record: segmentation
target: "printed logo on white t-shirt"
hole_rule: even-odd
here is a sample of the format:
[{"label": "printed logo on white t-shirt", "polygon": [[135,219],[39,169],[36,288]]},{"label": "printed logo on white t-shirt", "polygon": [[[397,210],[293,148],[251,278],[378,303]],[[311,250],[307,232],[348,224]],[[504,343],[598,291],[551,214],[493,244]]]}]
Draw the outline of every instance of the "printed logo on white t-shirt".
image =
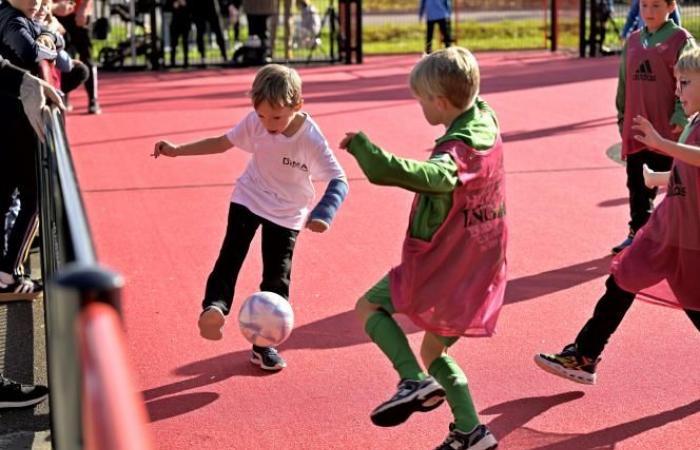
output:
[{"label": "printed logo on white t-shirt", "polygon": [[308,166],[306,164],[293,160],[292,159],[287,157],[283,157],[282,160],[282,165],[290,167],[294,169],[298,169],[304,172],[309,172]]}]

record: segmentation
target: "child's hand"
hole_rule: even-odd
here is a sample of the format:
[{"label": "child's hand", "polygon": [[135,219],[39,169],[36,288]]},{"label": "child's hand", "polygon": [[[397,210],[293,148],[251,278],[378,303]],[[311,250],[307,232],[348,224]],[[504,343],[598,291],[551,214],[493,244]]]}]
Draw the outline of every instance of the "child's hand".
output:
[{"label": "child's hand", "polygon": [[172,157],[177,156],[177,146],[167,141],[158,141],[155,145],[153,154],[151,156],[157,158],[161,155]]},{"label": "child's hand", "polygon": [[48,35],[44,34],[42,34],[37,38],[36,42],[41,45],[50,49],[51,50],[55,50],[56,46],[53,40]]},{"label": "child's hand", "polygon": [[657,149],[661,146],[663,139],[654,128],[652,124],[645,118],[639,115],[633,118],[633,122],[632,129],[641,132],[641,134],[635,134],[634,139],[643,143],[648,147]]},{"label": "child's hand", "polygon": [[306,224],[306,228],[307,228],[314,232],[321,233],[326,232],[324,231],[328,230],[329,226],[326,222],[320,220],[312,219],[313,220],[309,220]]},{"label": "child's hand", "polygon": [[655,187],[654,179],[655,177],[654,176],[655,172],[650,169],[647,164],[643,164],[643,173],[644,183],[647,187],[651,189]]},{"label": "child's hand", "polygon": [[339,148],[347,150],[349,145],[349,144],[356,135],[358,133],[352,132],[347,132],[345,136],[342,140],[339,145]]}]

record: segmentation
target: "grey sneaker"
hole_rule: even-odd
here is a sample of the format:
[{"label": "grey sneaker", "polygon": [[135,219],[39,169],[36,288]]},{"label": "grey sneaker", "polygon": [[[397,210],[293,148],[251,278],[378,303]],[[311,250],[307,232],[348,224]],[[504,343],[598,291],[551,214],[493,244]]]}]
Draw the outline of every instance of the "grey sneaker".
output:
[{"label": "grey sneaker", "polygon": [[450,424],[450,431],[445,441],[434,450],[492,450],[497,448],[498,444],[495,438],[488,428],[484,425],[478,425],[475,429],[468,433],[462,431],[455,428],[454,424]]},{"label": "grey sneaker", "polygon": [[262,370],[273,371],[279,371],[286,367],[287,365],[285,361],[274,347],[259,347],[254,345],[252,349],[250,361],[254,364],[260,366]]},{"label": "grey sneaker", "polygon": [[215,306],[208,306],[199,316],[198,324],[200,335],[206,339],[213,340],[220,340],[223,336],[222,329],[225,323],[225,317],[222,310]]},{"label": "grey sneaker", "polygon": [[445,392],[441,385],[432,377],[429,377],[422,381],[412,380],[401,380],[398,385],[398,391],[392,398],[378,406],[370,415],[371,420],[375,425],[383,427],[389,427],[396,426],[404,422],[415,412],[428,412],[438,407],[444,402],[445,396]]},{"label": "grey sneaker", "polygon": [[621,243],[611,249],[612,254],[617,254],[632,244],[634,239],[635,233],[633,230],[630,230],[628,236]]}]

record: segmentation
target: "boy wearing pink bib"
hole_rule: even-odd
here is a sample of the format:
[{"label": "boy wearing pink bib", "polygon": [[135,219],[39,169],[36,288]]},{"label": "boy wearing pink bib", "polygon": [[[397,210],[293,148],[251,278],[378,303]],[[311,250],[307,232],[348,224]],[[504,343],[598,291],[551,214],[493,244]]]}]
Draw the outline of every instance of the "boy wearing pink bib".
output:
[{"label": "boy wearing pink bib", "polygon": [[605,345],[623,319],[638,292],[665,280],[669,285],[674,296],[671,302],[684,310],[698,330],[700,330],[700,278],[696,274],[700,264],[700,118],[700,49],[693,47],[682,54],[676,66],[678,77],[677,93],[688,116],[695,116],[685,128],[678,143],[663,137],[646,117],[638,116],[634,118],[631,128],[635,132],[634,138],[644,146],[662,151],[675,159],[670,172],[655,172],[644,166],[644,180],[651,187],[667,184],[667,195],[653,212],[648,222],[640,229],[631,245],[613,259],[610,278],[606,281],[607,290],[597,304],[593,315],[579,333],[574,343],[568,345],[559,354],[537,354],[534,361],[546,371],[583,384],[594,384],[596,380],[596,366]]},{"label": "boy wearing pink bib", "polygon": [[676,141],[687,119],[674,91],[676,82],[673,68],[681,52],[694,44],[692,36],[668,18],[677,6],[673,0],[651,0],[640,7],[646,26],[641,30],[630,35],[623,48],[616,100],[617,115],[622,139],[621,158],[626,161],[627,182],[630,216],[628,237],[611,250],[616,254],[631,244],[636,233],[647,221],[652,211],[657,189],[645,186],[641,169],[646,163],[652,170],[669,171],[673,158],[658,150],[649,148],[633,138],[632,121],[639,114],[649,119],[663,137]]},{"label": "boy wearing pink bib", "polygon": [[[362,133],[348,133],[340,146],[351,152],[371,183],[401,187],[416,193],[411,212],[400,264],[395,267],[357,302],[356,309],[368,335],[391,361],[400,378],[397,394],[371,412],[371,421],[378,426],[395,426],[407,420],[412,413],[431,411],[446,400],[455,416],[449,434],[437,450],[494,449],[498,443],[486,426],[480,424],[467,384],[467,378],[455,361],[447,355],[447,350],[462,335],[492,335],[502,305],[506,281],[506,248],[505,193],[502,145],[495,113],[478,95],[480,78],[477,62],[471,53],[463,48],[452,47],[431,54],[420,61],[411,72],[410,86],[421,106],[426,120],[432,125],[445,125],[446,133],[439,137],[428,161],[416,161],[398,157],[377,147]],[[420,353],[426,372],[418,363],[403,331],[392,317],[395,312],[404,314],[425,331]]]}]

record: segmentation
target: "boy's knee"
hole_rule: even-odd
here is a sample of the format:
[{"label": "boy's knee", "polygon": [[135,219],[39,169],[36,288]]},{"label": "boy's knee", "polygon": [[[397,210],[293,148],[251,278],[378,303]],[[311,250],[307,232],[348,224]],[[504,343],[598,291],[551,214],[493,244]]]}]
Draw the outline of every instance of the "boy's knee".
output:
[{"label": "boy's knee", "polygon": [[365,297],[360,297],[356,303],[354,311],[362,323],[365,323],[369,317],[379,309],[377,306],[369,302]]},{"label": "boy's knee", "polygon": [[447,348],[433,333],[426,333],[423,339],[420,351],[420,356],[423,363],[426,368],[429,368],[434,361],[446,353]]}]

